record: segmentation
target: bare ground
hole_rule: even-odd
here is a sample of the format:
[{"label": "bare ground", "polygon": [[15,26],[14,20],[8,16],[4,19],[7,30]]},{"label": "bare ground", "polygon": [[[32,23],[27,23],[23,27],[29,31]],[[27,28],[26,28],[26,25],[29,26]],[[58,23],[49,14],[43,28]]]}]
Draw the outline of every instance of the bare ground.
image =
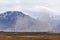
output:
[{"label": "bare ground", "polygon": [[42,32],[44,33],[37,32],[33,33],[35,32],[29,32],[31,33],[25,32],[0,32],[0,40],[60,40],[60,33],[48,33]]}]

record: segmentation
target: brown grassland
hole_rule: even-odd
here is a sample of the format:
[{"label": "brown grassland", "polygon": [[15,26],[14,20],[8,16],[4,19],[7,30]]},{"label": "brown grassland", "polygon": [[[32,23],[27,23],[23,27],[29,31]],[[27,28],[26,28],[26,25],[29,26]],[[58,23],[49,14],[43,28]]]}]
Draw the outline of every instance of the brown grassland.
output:
[{"label": "brown grassland", "polygon": [[0,40],[60,40],[60,33],[51,33],[39,32],[0,32]]}]

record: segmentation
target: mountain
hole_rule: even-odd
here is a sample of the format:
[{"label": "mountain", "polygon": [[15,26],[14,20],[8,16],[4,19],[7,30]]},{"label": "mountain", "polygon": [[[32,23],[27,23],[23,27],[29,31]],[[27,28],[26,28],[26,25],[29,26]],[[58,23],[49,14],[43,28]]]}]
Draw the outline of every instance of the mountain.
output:
[{"label": "mountain", "polygon": [[31,17],[30,16],[23,13],[24,12],[14,11],[6,11],[8,12],[1,13],[0,16],[0,31],[11,32],[46,32],[51,29],[52,29],[52,25],[50,23],[46,22],[40,21]]},{"label": "mountain", "polygon": [[9,28],[10,29],[11,28],[12,29],[16,21],[17,17],[18,16],[23,17],[27,15],[25,15],[21,12],[15,11],[11,12],[13,11],[8,11],[4,13],[1,13],[0,16],[0,29],[3,30]]},{"label": "mountain", "polygon": [[60,33],[60,15],[55,15],[55,16],[51,18],[51,22],[54,26],[54,27],[51,31],[53,32]]}]

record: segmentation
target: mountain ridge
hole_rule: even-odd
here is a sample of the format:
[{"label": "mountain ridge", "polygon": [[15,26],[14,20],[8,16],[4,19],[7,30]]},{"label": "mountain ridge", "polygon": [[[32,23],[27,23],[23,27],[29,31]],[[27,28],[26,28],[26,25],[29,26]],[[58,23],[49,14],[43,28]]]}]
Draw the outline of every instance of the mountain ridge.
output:
[{"label": "mountain ridge", "polygon": [[44,21],[44,22],[38,20],[33,18],[28,15],[24,14],[23,12],[15,11],[6,11],[8,12],[1,13],[0,16],[0,31],[15,32],[48,32],[52,27],[53,26],[49,23]]}]

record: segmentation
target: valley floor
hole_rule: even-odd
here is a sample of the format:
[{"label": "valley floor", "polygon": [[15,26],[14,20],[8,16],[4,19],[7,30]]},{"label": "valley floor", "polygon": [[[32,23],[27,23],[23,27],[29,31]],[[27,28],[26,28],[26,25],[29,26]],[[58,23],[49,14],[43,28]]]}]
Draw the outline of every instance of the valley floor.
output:
[{"label": "valley floor", "polygon": [[44,33],[35,32],[37,33],[32,32],[28,33],[29,32],[0,32],[0,40],[60,40],[60,34],[58,33],[59,34],[55,33],[48,33],[42,32]]}]

